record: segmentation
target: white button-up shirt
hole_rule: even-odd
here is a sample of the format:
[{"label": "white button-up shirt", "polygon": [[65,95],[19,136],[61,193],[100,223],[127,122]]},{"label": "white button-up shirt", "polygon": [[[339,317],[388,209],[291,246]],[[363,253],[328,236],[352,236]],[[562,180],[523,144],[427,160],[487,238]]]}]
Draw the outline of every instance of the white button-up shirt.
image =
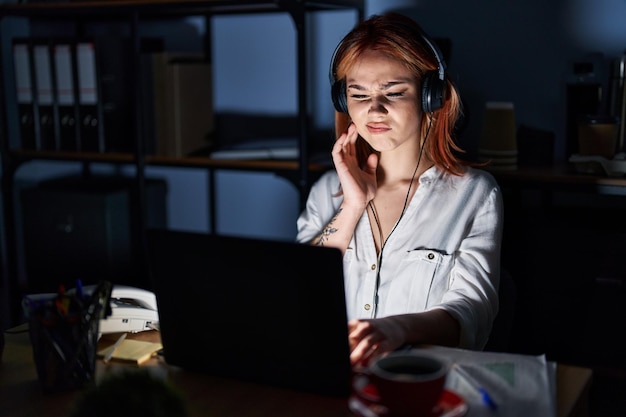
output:
[{"label": "white button-up shirt", "polygon": [[[421,175],[417,189],[398,225],[388,238],[384,246],[380,265],[368,216],[365,210],[358,223],[344,258],[344,277],[348,318],[369,318],[417,312],[438,308],[444,309],[459,321],[461,328],[460,347],[481,350],[488,338],[493,320],[498,310],[498,294],[503,206],[499,188],[493,177],[485,171],[469,168],[463,176],[448,175],[433,166]],[[339,193],[340,185],[336,171],[328,171],[313,185],[304,210],[297,221],[297,241],[309,243],[319,234],[337,212],[343,198]],[[378,303],[375,299],[378,272],[380,276]]]}]

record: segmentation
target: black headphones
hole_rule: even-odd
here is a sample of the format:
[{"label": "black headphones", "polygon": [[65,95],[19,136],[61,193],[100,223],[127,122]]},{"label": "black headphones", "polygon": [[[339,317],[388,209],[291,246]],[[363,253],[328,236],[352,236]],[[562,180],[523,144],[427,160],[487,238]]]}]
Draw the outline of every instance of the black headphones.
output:
[{"label": "black headphones", "polygon": [[[398,20],[398,24],[409,28],[417,37],[422,39],[428,46],[437,61],[438,66],[437,70],[429,71],[425,74],[422,80],[421,93],[421,103],[423,112],[430,113],[435,111],[443,107],[446,87],[445,74],[446,65],[442,54],[438,47],[423,31],[416,27],[409,26],[404,22]],[[342,40],[335,50],[332,57],[331,64],[330,78],[331,84],[331,96],[335,109],[339,112],[348,114],[347,95],[345,81],[336,79],[336,54],[343,42]]]}]

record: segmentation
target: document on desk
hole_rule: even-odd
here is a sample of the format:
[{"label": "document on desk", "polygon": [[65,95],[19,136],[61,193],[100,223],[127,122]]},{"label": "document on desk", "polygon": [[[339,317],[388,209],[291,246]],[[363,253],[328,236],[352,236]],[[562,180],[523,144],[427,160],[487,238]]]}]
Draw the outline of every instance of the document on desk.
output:
[{"label": "document on desk", "polygon": [[[556,364],[547,362],[544,355],[537,356],[464,350],[465,349],[434,347],[425,347],[446,358],[462,369],[462,374],[469,375],[474,385],[470,385],[467,378],[452,368],[446,384],[446,388],[460,395],[468,405],[467,417],[498,416],[517,417],[538,416],[553,417],[557,416],[556,403]],[[486,403],[475,385],[476,383],[487,392],[497,406],[495,410]]]},{"label": "document on desk", "polygon": [[277,139],[261,139],[245,141],[235,144],[213,151],[210,155],[211,158],[216,159],[231,160],[235,159],[242,160],[252,160],[256,159],[265,160],[280,160],[297,159],[299,155],[298,143],[296,138],[279,138]]},{"label": "document on desk", "polygon": [[163,344],[137,340],[131,340],[120,338],[117,343],[112,346],[108,347],[97,352],[97,356],[104,358],[106,363],[111,359],[118,361],[141,365],[152,357],[158,350],[162,349],[162,345]]}]

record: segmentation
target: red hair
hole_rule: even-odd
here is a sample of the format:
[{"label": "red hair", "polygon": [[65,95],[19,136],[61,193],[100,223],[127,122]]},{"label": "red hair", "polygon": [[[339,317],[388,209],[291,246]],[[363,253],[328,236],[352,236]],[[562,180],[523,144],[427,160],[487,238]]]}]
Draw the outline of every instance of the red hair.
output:
[{"label": "red hair", "polygon": [[[346,35],[337,48],[334,54],[331,71],[335,82],[345,81],[346,75],[365,50],[376,50],[402,63],[414,74],[416,81],[420,86],[425,73],[438,70],[439,64],[434,52],[424,39],[424,31],[415,21],[403,15],[395,13],[389,13],[382,15],[375,15],[360,23]],[[463,152],[454,141],[453,132],[457,121],[461,114],[461,101],[457,90],[446,74],[445,79],[445,94],[442,108],[430,113],[423,113],[421,131],[423,138],[428,132],[428,139],[423,150],[437,167],[451,174],[458,175],[463,174],[463,166],[470,164],[458,157],[456,153]],[[375,152],[364,139],[360,137],[357,141],[357,156],[363,166],[369,154]],[[335,112],[335,130],[338,136],[346,130],[350,122],[349,114]]]}]

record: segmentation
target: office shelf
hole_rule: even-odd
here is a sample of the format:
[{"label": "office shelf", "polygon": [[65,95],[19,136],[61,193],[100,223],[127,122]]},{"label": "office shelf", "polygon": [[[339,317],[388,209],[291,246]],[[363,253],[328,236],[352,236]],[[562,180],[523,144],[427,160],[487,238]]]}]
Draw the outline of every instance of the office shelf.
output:
[{"label": "office shelf", "polygon": [[109,0],[107,1],[89,1],[35,2],[20,4],[5,4],[0,6],[0,13],[5,16],[19,16],[33,18],[43,18],[47,20],[55,18],[65,18],[69,16],[90,17],[97,13],[96,19],[101,21],[103,17],[120,16],[138,12],[147,17],[177,17],[204,14],[216,15],[221,14],[238,14],[317,11],[339,9],[354,9],[363,12],[364,4],[362,0],[295,1],[291,0],[245,0],[241,1],[215,0],[186,0],[182,1],[170,0]]},{"label": "office shelf", "polygon": [[[151,165],[221,169],[246,170],[297,170],[300,162],[296,160],[256,159],[239,160],[233,159],[216,159],[209,157],[179,157],[155,155],[144,155],[145,164]],[[23,163],[35,160],[71,161],[131,164],[135,163],[135,156],[131,153],[97,152],[51,151],[23,150],[8,150],[9,159],[17,166]],[[310,162],[306,165],[308,170],[314,172],[324,172],[330,167],[329,163],[319,162]]]},{"label": "office shelf", "polygon": [[[92,23],[128,23],[133,55],[132,74],[136,77],[140,68],[139,51],[139,25],[153,21],[176,21],[181,18],[196,16],[202,17],[206,20],[205,51],[207,57],[210,52],[210,18],[219,15],[278,13],[287,13],[294,23],[296,42],[297,80],[297,131],[299,150],[299,159],[290,161],[277,160],[247,161],[215,160],[208,157],[171,158],[149,155],[144,152],[146,139],[138,121],[142,119],[142,97],[139,82],[128,99],[133,101],[135,151],[127,153],[94,153],[26,150],[17,148],[9,136],[7,100],[0,100],[0,156],[2,160],[2,192],[6,254],[5,264],[8,277],[5,281],[8,285],[12,303],[18,300],[17,252],[14,176],[18,168],[26,162],[38,160],[83,162],[87,172],[89,164],[98,162],[132,165],[136,168],[136,190],[140,198],[139,210],[132,214],[138,216],[141,227],[145,224],[142,218],[145,204],[145,170],[148,165],[155,166],[188,167],[194,169],[205,169],[212,173],[216,170],[239,170],[272,172],[287,178],[295,184],[300,194],[300,203],[303,207],[313,177],[329,168],[326,164],[310,163],[309,146],[307,138],[309,134],[306,49],[308,44],[307,33],[307,14],[318,11],[355,10],[359,21],[363,18],[364,0],[329,0],[323,1],[301,0],[256,0],[231,1],[217,0],[124,0],[100,0],[96,1],[45,1],[0,5],[0,24],[8,18],[23,18],[33,22],[46,22],[65,21],[73,23],[79,35]],[[7,83],[5,71],[0,71],[0,96],[7,97]],[[211,213],[210,222],[211,232],[215,231],[214,205],[215,194],[210,194]],[[15,314],[19,306],[14,305],[11,313]],[[1,58],[11,55],[0,51]],[[2,62],[3,68],[11,63]]]}]

